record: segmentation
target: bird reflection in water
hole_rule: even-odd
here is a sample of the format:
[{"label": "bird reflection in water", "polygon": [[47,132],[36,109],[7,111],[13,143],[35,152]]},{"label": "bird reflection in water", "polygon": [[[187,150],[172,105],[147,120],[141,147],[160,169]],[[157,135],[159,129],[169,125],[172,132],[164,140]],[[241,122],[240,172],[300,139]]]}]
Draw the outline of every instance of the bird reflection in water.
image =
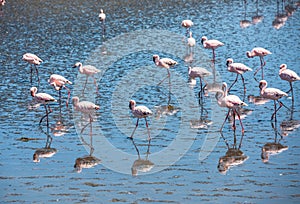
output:
[{"label": "bird reflection in water", "polygon": [[[261,150],[261,158],[264,163],[268,162],[269,160],[269,156],[272,155],[278,154],[288,149],[288,146],[285,146],[279,143],[282,138],[283,138],[282,135],[280,135],[278,131],[276,127],[276,121],[275,123],[271,122],[271,124],[275,134],[274,141],[275,142],[269,142],[264,145]],[[277,139],[277,135],[279,134],[280,136],[280,139]]]},{"label": "bird reflection in water", "polygon": [[[64,134],[68,133],[70,128],[74,126],[70,124],[66,124],[66,122],[62,119],[61,115],[59,115],[59,119],[56,122],[56,123],[50,126],[50,129],[53,135],[58,137],[61,136],[66,135]],[[72,120],[67,120],[70,121]]]},{"label": "bird reflection in water", "polygon": [[208,119],[208,112],[204,107],[204,103],[203,98],[199,98],[200,115],[200,116],[199,120],[191,120],[190,123],[190,127],[193,129],[208,129],[209,126],[213,124],[213,121]]},{"label": "bird reflection in water", "polygon": [[[101,163],[101,160],[96,157],[92,155],[94,151],[93,143],[92,126],[92,122],[90,125],[89,139],[90,137],[90,143],[87,143],[84,139],[82,135],[81,138],[82,143],[90,148],[90,154],[82,157],[77,158],[75,161],[74,167],[77,172],[79,173],[81,172],[83,168],[91,168]],[[82,134],[86,126],[84,126],[81,131]]]},{"label": "bird reflection in water", "polygon": [[270,99],[265,98],[261,96],[248,95],[250,96],[248,96],[248,100],[251,104],[252,103],[256,105],[262,105],[270,101]]},{"label": "bird reflection in water", "polygon": [[154,167],[154,163],[149,160],[148,157],[150,153],[150,144],[151,140],[149,140],[147,146],[147,150],[145,159],[143,159],[141,158],[139,150],[136,144],[133,139],[131,140],[137,152],[138,158],[139,159],[135,160],[131,168],[132,176],[137,176],[139,171],[144,173],[148,172]]},{"label": "bird reflection in water", "polygon": [[247,20],[247,0],[244,0],[244,19],[240,21],[240,27],[242,28],[246,28],[252,25],[252,22],[249,20]]},{"label": "bird reflection in water", "polygon": [[57,150],[55,148],[51,148],[52,138],[49,133],[47,128],[47,133],[45,132],[44,131],[40,125],[41,132],[45,134],[47,136],[46,143],[45,147],[44,148],[40,148],[36,149],[36,150],[33,155],[33,162],[37,163],[40,162],[40,158],[49,158],[53,156],[53,155],[57,153]]},{"label": "bird reflection in water", "polygon": [[294,120],[293,118],[294,108],[292,105],[291,110],[291,112],[289,120],[282,121],[280,125],[281,133],[282,136],[288,136],[288,134],[289,134],[293,131],[299,128],[300,126],[300,120]]},{"label": "bird reflection in water", "polygon": [[240,149],[242,144],[243,136],[242,134],[239,145],[237,147],[236,134],[234,130],[234,142],[232,147],[231,148],[226,139],[220,131],[220,133],[228,149],[224,156],[220,157],[219,160],[218,167],[217,167],[220,173],[224,174],[233,166],[239,165],[245,162],[249,157],[245,155],[244,154]]},{"label": "bird reflection in water", "polygon": [[261,21],[265,18],[264,17],[263,15],[259,15],[259,0],[256,0],[256,15],[252,17],[252,24],[257,24],[261,22],[263,22]]},{"label": "bird reflection in water", "polygon": [[[204,78],[209,76],[213,74],[206,69],[201,67],[190,67],[190,65],[188,69],[189,81],[191,86],[195,86],[196,84],[196,78],[199,78],[200,80],[200,90],[198,94],[199,98],[202,98],[203,96],[204,90],[206,86],[207,83]],[[205,84],[203,87],[203,82],[202,82],[203,80]]]},{"label": "bird reflection in water", "polygon": [[[277,14],[276,12],[275,18],[272,23],[272,26],[276,29],[280,29],[285,24],[288,19],[296,10],[296,8],[292,5],[290,5],[284,6],[285,1],[282,1],[282,3],[280,6],[280,0],[277,0]],[[281,6],[281,10],[280,8]]]}]

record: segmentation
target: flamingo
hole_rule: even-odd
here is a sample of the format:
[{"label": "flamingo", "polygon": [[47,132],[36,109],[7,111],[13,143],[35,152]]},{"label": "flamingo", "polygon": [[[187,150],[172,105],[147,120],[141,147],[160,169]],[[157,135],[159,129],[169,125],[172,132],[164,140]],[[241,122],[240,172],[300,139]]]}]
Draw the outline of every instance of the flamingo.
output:
[{"label": "flamingo", "polygon": [[240,115],[237,110],[239,108],[242,106],[248,106],[246,103],[241,100],[238,96],[234,95],[227,95],[227,83],[225,82],[223,82],[222,86],[222,90],[221,97],[219,94],[221,93],[217,92],[216,94],[216,98],[219,106],[222,107],[226,107],[228,108],[228,112],[224,121],[221,127],[220,132],[221,132],[226,121],[229,115],[230,111],[231,110],[232,110],[234,119],[233,124],[233,126],[232,126],[234,130],[236,129],[235,124],[235,113],[238,117],[242,128],[242,133],[244,133],[244,128],[241,120]]},{"label": "flamingo", "polygon": [[177,64],[178,64],[175,60],[168,58],[160,58],[159,55],[153,55],[153,60],[156,66],[167,69],[168,75],[168,76],[161,81],[158,85],[159,85],[167,78],[169,78],[169,85],[170,83],[170,73],[169,69]]},{"label": "flamingo", "polygon": [[38,84],[40,81],[37,65],[40,65],[42,61],[42,59],[40,59],[37,55],[30,53],[25,53],[22,58],[22,60],[23,60],[29,63],[31,67],[31,70],[30,83],[32,83],[32,74],[33,70],[32,65],[34,65],[38,79]]},{"label": "flamingo", "polygon": [[202,83],[202,78],[212,75],[210,74],[213,74],[206,69],[201,67],[189,67],[188,70],[189,78],[190,78],[192,83],[194,84],[196,83],[195,78],[199,78],[200,80],[200,89],[199,96],[200,98],[201,94],[203,91],[206,85],[203,88]]},{"label": "flamingo", "polygon": [[60,102],[61,104],[61,89],[64,88],[68,90],[68,98],[66,102],[66,107],[68,107],[69,100],[70,96],[70,92],[71,92],[69,88],[65,86],[67,85],[65,84],[72,84],[72,82],[68,80],[64,77],[60,75],[54,74],[52,74],[49,79],[48,82],[49,84],[55,88],[55,90],[59,91]]},{"label": "flamingo", "polygon": [[105,33],[105,23],[106,15],[103,10],[104,9],[101,9],[98,18],[99,16],[99,19],[102,23],[102,34],[104,37]]},{"label": "flamingo", "polygon": [[192,33],[190,30],[190,36],[187,41],[187,43],[191,51],[192,47],[194,47],[196,45],[196,41],[195,38],[192,37]]},{"label": "flamingo", "polygon": [[[46,116],[47,118],[47,128],[49,124],[48,116],[52,111],[49,105],[50,102],[56,102],[57,100],[50,95],[46,93],[37,93],[37,90],[39,90],[35,87],[33,87],[30,89],[31,95],[36,102],[38,103],[42,103],[44,105],[46,113],[46,115],[42,117],[39,123],[40,125],[42,121]],[[47,108],[48,105],[48,110]],[[49,108],[49,113],[48,111]]]},{"label": "flamingo", "polygon": [[99,110],[100,108],[101,107],[91,102],[87,101],[83,101],[79,102],[79,97],[76,96],[72,98],[72,102],[75,110],[89,115],[90,121],[91,122],[93,122],[92,115],[91,115],[95,110]]},{"label": "flamingo", "polygon": [[95,67],[91,65],[87,65],[83,66],[81,62],[77,62],[73,67],[73,68],[78,67],[79,71],[81,74],[85,74],[86,75],[86,79],[84,87],[82,93],[84,93],[84,89],[85,90],[88,79],[88,77],[92,77],[94,79],[94,83],[97,88],[97,83],[95,78],[94,75],[102,71],[100,71],[100,70]]},{"label": "flamingo", "polygon": [[240,75],[243,83],[244,89],[244,95],[246,91],[246,87],[245,86],[243,74],[248,71],[252,71],[252,69],[242,63],[234,63],[233,59],[232,58],[228,58],[226,63],[228,71],[231,72],[236,73],[237,75],[235,80],[229,88],[228,91],[229,92],[233,85],[237,82],[238,78],[239,74]]},{"label": "flamingo", "polygon": [[249,51],[246,52],[247,57],[250,58],[256,57],[256,56],[260,57],[261,66],[255,71],[254,75],[254,77],[261,68],[262,70],[262,78],[264,78],[263,67],[265,66],[266,62],[264,61],[264,57],[268,55],[272,54],[270,51],[264,48],[260,47],[256,47],[252,49],[251,52]]},{"label": "flamingo", "polygon": [[[271,117],[271,120],[273,120],[275,114],[275,122],[276,120],[276,114],[279,109],[283,106],[284,106],[288,109],[283,103],[278,100],[284,96],[288,96],[288,94],[276,88],[267,88],[267,86],[268,84],[266,80],[262,80],[259,82],[260,94],[261,96],[265,98],[270,99],[274,101],[274,112]],[[280,105],[280,106],[277,110],[276,107],[276,100]]]},{"label": "flamingo", "polygon": [[182,27],[186,28],[186,34],[187,36],[190,30],[190,26],[191,28],[193,26],[193,22],[190,20],[183,20],[181,24]]},{"label": "flamingo", "polygon": [[145,106],[136,106],[136,102],[134,100],[130,100],[129,105],[129,107],[132,113],[137,119],[136,126],[130,137],[130,139],[133,139],[133,136],[138,126],[138,123],[140,118],[144,118],[146,122],[146,126],[148,131],[148,140],[151,140],[150,134],[148,126],[148,123],[146,118],[151,115],[152,115],[152,111]]},{"label": "flamingo", "polygon": [[285,93],[293,92],[292,93],[292,101],[294,104],[294,96],[293,91],[292,82],[300,80],[300,78],[297,73],[296,73],[293,71],[289,69],[287,69],[287,65],[285,64],[281,64],[280,66],[279,75],[282,80],[285,80],[289,82],[290,86],[290,90]]},{"label": "flamingo", "polygon": [[225,44],[217,40],[211,39],[213,40],[207,40],[209,39],[205,36],[203,36],[201,40],[202,45],[203,43],[204,48],[208,49],[212,49],[213,53],[213,62],[215,59],[215,49],[224,45]]}]

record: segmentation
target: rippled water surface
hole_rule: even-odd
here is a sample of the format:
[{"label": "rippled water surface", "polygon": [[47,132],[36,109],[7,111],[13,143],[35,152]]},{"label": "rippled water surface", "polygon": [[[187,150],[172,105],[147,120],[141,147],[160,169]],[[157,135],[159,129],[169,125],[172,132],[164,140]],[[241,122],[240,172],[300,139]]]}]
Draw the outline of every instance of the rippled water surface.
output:
[{"label": "rippled water surface", "polygon": [[[245,63],[254,70],[259,67],[259,58],[248,59],[244,53],[254,47],[264,47],[273,53],[265,58],[264,74],[269,86],[279,88],[284,91],[289,90],[289,83],[280,79],[278,75],[280,64],[284,63],[300,75],[299,61],[300,45],[300,16],[296,1],[173,1],[9,1],[0,10],[0,21],[1,103],[0,110],[1,126],[0,157],[1,202],[12,202],[23,203],[42,202],[83,203],[87,202],[106,203],[110,202],[131,203],[197,203],[201,202],[216,203],[277,203],[281,202],[298,203],[300,199],[300,167],[299,162],[300,148],[299,131],[300,121],[299,106],[300,82],[293,83],[295,100],[293,107],[291,95],[280,100],[291,110],[282,107],[277,115],[277,122],[269,120],[274,110],[273,101],[259,101],[258,81],[262,78],[260,71],[254,79],[252,71],[244,74],[247,90],[245,96],[240,78],[230,93],[237,95],[248,104],[243,111],[244,136],[237,119],[237,131],[233,131],[229,122],[225,123],[222,135],[219,131],[227,111],[218,107],[212,87],[219,87],[222,80],[230,85],[237,76],[227,71],[226,60],[229,56],[237,62]],[[48,93],[58,99],[60,95],[47,83],[50,74],[60,74],[74,83],[68,86],[71,90],[71,97],[78,96],[83,100],[90,100],[101,106],[95,115],[93,125],[88,127],[89,117],[74,111],[72,104],[66,107],[67,91],[62,88],[62,104],[56,103],[51,104],[52,112],[49,116],[49,129],[44,121],[40,127],[39,122],[45,111],[43,106],[34,107],[29,90],[32,86],[38,86],[39,91]],[[193,88],[188,82],[188,69],[189,65],[204,67],[215,74],[207,78],[208,86],[200,106],[198,101],[199,81]],[[138,105],[146,105],[154,112],[148,120],[152,139],[149,143],[144,119],[141,119],[133,140],[128,139],[135,126],[136,120],[129,111],[128,104],[130,99],[135,99]],[[167,71],[156,67],[151,59],[153,54],[171,58],[177,61],[178,65],[171,69],[171,87],[166,79],[160,86],[156,85],[167,75]],[[78,61],[95,66],[102,71],[96,77],[96,85],[89,79],[83,96],[82,91],[86,78],[72,66]],[[185,29],[180,26],[183,19],[191,19],[195,23],[191,29],[197,44],[193,51],[193,60],[191,64],[186,60],[191,56],[186,45]],[[39,67],[40,85],[34,72],[32,85],[30,81],[30,66],[21,59],[25,52],[36,53],[43,61]],[[215,64],[211,60],[213,51],[202,48],[201,40],[202,35],[224,42],[224,46],[217,49]],[[107,15],[104,32],[98,17],[101,7]],[[90,158],[88,168],[74,168],[75,161],[79,161]],[[39,158],[41,162],[33,162],[33,155],[48,150],[49,158]],[[278,152],[262,160],[262,150],[267,150],[277,148]]]}]

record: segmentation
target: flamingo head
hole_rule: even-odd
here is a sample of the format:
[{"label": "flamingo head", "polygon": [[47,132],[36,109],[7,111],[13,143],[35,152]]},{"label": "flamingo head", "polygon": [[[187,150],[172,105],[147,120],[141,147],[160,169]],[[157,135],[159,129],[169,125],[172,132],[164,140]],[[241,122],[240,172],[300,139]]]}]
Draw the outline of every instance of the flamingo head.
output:
[{"label": "flamingo head", "polygon": [[78,62],[74,64],[73,68],[79,67],[83,65],[82,64],[81,62]]},{"label": "flamingo head", "polygon": [[233,63],[233,59],[232,58],[228,58],[226,61],[226,66],[231,65],[229,64]]},{"label": "flamingo head", "polygon": [[204,35],[201,39],[201,44],[203,44],[206,40],[207,42],[207,37],[205,36]]},{"label": "flamingo head", "polygon": [[37,91],[37,88],[36,87],[32,87],[30,90],[32,98],[33,97],[34,97]]},{"label": "flamingo head", "polygon": [[287,65],[285,64],[281,64],[280,66],[280,70],[284,70],[287,69]]},{"label": "flamingo head", "polygon": [[133,110],[136,104],[137,103],[133,100],[130,100],[129,103],[129,109],[132,110]]},{"label": "flamingo head", "polygon": [[265,87],[267,87],[267,81],[265,80],[261,80],[259,83],[259,88],[262,89]]},{"label": "flamingo head", "polygon": [[252,56],[250,51],[248,51],[247,50],[246,55],[248,58],[253,58],[253,56]]}]

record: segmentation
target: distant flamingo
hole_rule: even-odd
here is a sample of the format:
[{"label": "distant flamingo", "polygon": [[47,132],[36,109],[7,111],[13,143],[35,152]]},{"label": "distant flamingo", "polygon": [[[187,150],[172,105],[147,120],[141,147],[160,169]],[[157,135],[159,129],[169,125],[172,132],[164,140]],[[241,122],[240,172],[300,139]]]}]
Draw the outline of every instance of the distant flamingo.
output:
[{"label": "distant flamingo", "polygon": [[[284,106],[288,109],[282,102],[278,101],[278,100],[284,96],[288,96],[288,94],[276,88],[267,88],[267,82],[266,80],[262,80],[259,82],[260,94],[261,96],[268,99],[274,100],[274,112],[271,117],[271,119],[272,121],[275,115],[275,122],[276,120],[276,114],[279,109],[283,106]],[[276,107],[276,100],[279,104],[280,106],[277,110]]]},{"label": "distant flamingo", "polygon": [[130,137],[130,139],[133,139],[133,136],[138,126],[138,123],[140,118],[144,118],[146,122],[146,125],[148,133],[148,140],[151,140],[150,134],[148,126],[148,123],[146,118],[150,115],[152,115],[152,111],[145,106],[136,106],[136,102],[134,100],[130,100],[129,105],[130,110],[131,110],[133,115],[138,118],[137,119],[136,126]]},{"label": "distant flamingo", "polygon": [[244,95],[246,91],[246,87],[245,86],[243,74],[248,71],[252,71],[252,69],[242,63],[234,63],[232,58],[228,58],[227,61],[226,66],[227,64],[228,71],[231,72],[236,73],[237,75],[235,80],[229,88],[228,91],[229,92],[233,85],[237,82],[238,78],[239,74],[240,75],[243,83],[244,89]]},{"label": "distant flamingo", "polygon": [[31,82],[32,84],[32,74],[33,70],[32,65],[34,65],[38,79],[38,83],[40,82],[38,70],[37,65],[40,65],[42,61],[37,55],[30,53],[25,53],[22,58],[22,59],[30,64],[31,68],[30,84]]},{"label": "distant flamingo", "polygon": [[211,39],[213,40],[207,40],[209,39],[205,36],[203,36],[201,40],[202,45],[203,43],[204,48],[208,49],[212,49],[213,53],[213,61],[215,61],[215,57],[216,57],[215,53],[215,49],[224,45],[225,44],[217,40]]},{"label": "distant flamingo", "polygon": [[228,108],[228,112],[224,121],[221,127],[220,131],[222,131],[224,125],[229,116],[230,112],[231,109],[233,113],[234,122],[233,120],[233,126],[232,126],[234,130],[236,129],[235,122],[235,113],[238,117],[242,128],[242,133],[244,133],[244,128],[241,120],[240,115],[237,110],[239,108],[242,106],[248,106],[246,103],[241,100],[238,96],[234,95],[227,95],[227,85],[224,81],[222,85],[222,90],[221,97],[219,94],[221,93],[216,93],[216,98],[220,107],[226,107]]},{"label": "distant flamingo", "polygon": [[81,74],[85,74],[86,75],[86,79],[82,93],[84,93],[84,89],[85,90],[88,79],[89,75],[90,76],[94,79],[94,83],[97,88],[97,83],[95,78],[94,75],[102,71],[100,71],[100,70],[95,67],[91,65],[87,65],[83,66],[81,62],[77,62],[73,67],[73,68],[78,67]]},{"label": "distant flamingo", "polygon": [[102,23],[102,34],[104,37],[105,33],[105,23],[106,15],[103,10],[104,9],[101,9],[98,18],[99,16],[99,19]]},{"label": "distant flamingo", "polygon": [[204,90],[204,89],[206,85],[203,87],[202,83],[202,79],[205,77],[212,75],[213,74],[206,69],[201,67],[189,67],[188,70],[189,77],[192,83],[194,84],[196,83],[195,78],[199,78],[200,80],[200,89],[199,96],[201,99],[201,95]]},{"label": "distant flamingo", "polygon": [[48,82],[51,86],[55,86],[54,87],[58,92],[59,90],[60,103],[61,105],[61,89],[64,88],[68,90],[68,97],[66,103],[67,108],[68,106],[70,95],[70,90],[67,86],[66,88],[66,84],[72,84],[72,82],[68,80],[64,77],[60,75],[54,74],[52,74],[49,79]]},{"label": "distant flamingo", "polygon": [[294,98],[292,82],[300,80],[300,78],[297,73],[296,73],[293,71],[289,69],[287,69],[287,65],[285,64],[281,64],[280,66],[279,75],[282,80],[285,80],[289,82],[290,86],[290,90],[285,93],[293,92],[292,93],[292,101],[294,104]]},{"label": "distant flamingo", "polygon": [[[48,128],[49,124],[48,116],[52,111],[48,103],[51,102],[56,102],[57,100],[50,95],[46,93],[37,93],[37,88],[35,87],[33,87],[30,89],[31,95],[36,102],[39,103],[43,104],[45,108],[46,114],[46,115],[42,117],[39,123],[40,125],[42,121],[45,117],[47,117],[47,126]],[[47,106],[48,104],[48,108],[47,110]],[[49,108],[49,113],[48,111]]]},{"label": "distant flamingo", "polygon": [[252,49],[251,52],[249,51],[246,52],[246,54],[248,58],[252,58],[257,56],[260,57],[261,66],[255,71],[254,75],[254,77],[261,68],[262,70],[262,80],[264,77],[263,67],[265,66],[266,62],[264,60],[264,56],[266,56],[273,53],[271,53],[271,52],[264,48],[260,47],[256,47]]},{"label": "distant flamingo", "polygon": [[159,85],[167,78],[169,78],[169,85],[170,83],[170,73],[169,69],[177,64],[178,64],[175,60],[168,58],[160,58],[159,55],[153,55],[153,60],[156,66],[167,69],[168,75],[168,76],[161,81],[158,85]]},{"label": "distant flamingo", "polygon": [[186,28],[186,34],[187,36],[190,30],[190,26],[191,28],[193,26],[193,22],[190,20],[183,20],[181,24],[182,27]]},{"label": "distant flamingo", "polygon": [[100,108],[101,107],[91,102],[87,101],[83,101],[79,102],[79,98],[75,96],[75,97],[72,98],[73,105],[75,110],[89,115],[90,121],[91,122],[93,122],[92,114],[93,114],[95,110],[99,110]]},{"label": "distant flamingo", "polygon": [[193,39],[192,33],[190,30],[190,37],[188,38],[187,43],[189,47],[191,52],[192,52],[192,46],[193,48],[196,44],[196,41],[194,37]]}]

